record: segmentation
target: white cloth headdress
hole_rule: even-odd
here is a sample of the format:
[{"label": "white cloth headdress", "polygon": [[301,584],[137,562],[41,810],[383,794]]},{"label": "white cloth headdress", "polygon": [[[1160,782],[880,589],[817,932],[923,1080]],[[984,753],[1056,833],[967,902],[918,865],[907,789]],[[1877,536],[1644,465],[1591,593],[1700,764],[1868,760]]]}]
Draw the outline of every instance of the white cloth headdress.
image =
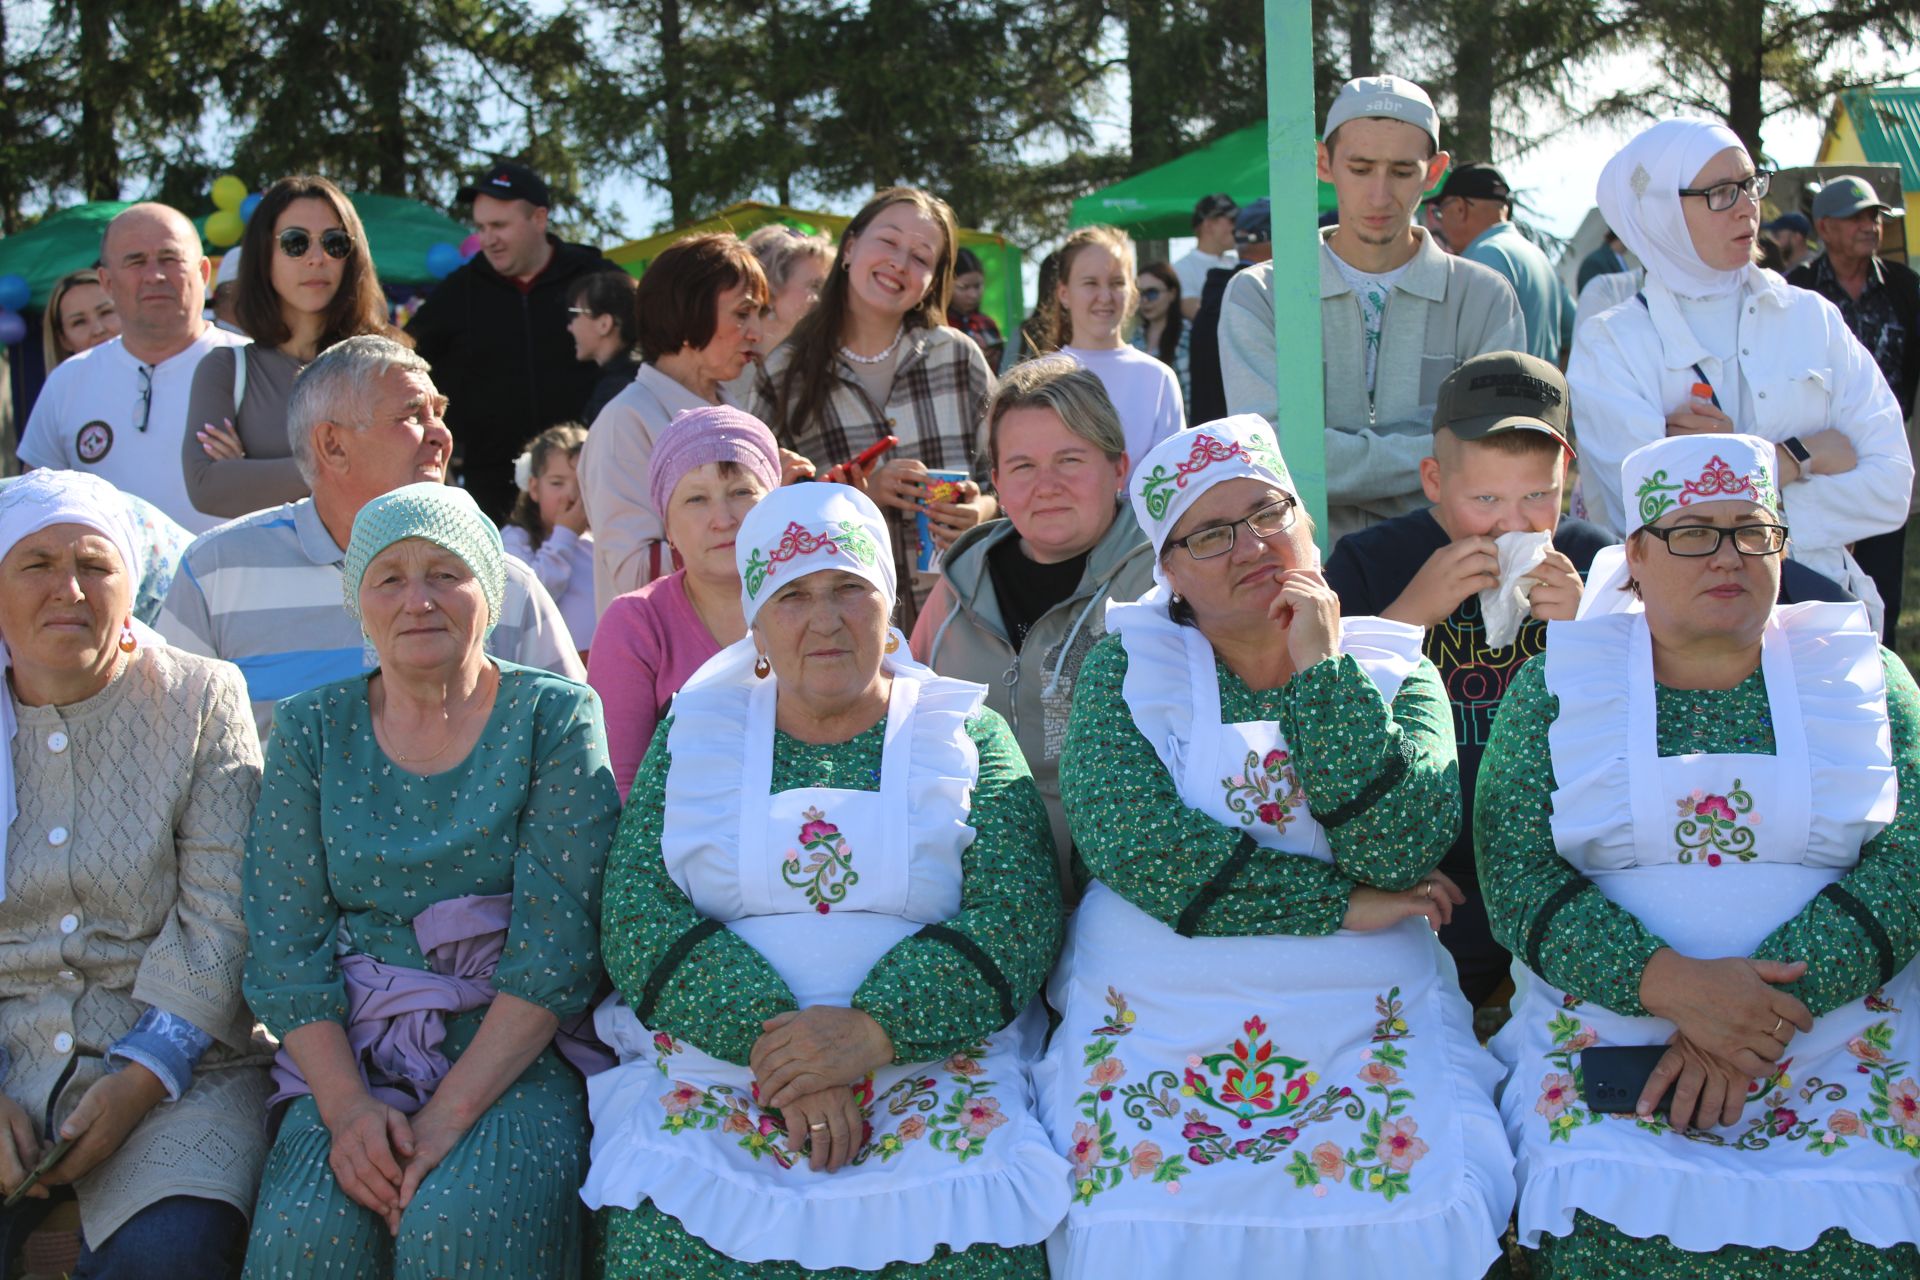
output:
[{"label": "white cloth headdress", "polygon": [[780,487],[756,504],[743,519],[736,540],[736,564],[741,575],[743,613],[750,628],[760,607],[781,588],[802,576],[828,570],[844,570],[868,579],[881,589],[890,614],[898,592],[888,529],[879,508],[866,495],[846,485],[819,482]]},{"label": "white cloth headdress", "polygon": [[1670,511],[1706,502],[1742,499],[1764,506],[1777,517],[1782,509],[1775,477],[1775,445],[1759,437],[1739,434],[1705,434],[1667,437],[1632,451],[1622,462],[1622,495],[1630,505],[1630,522],[1637,528],[1654,522]]},{"label": "white cloth headdress", "polygon": [[1219,483],[1238,478],[1253,478],[1268,482],[1295,496],[1295,490],[1271,427],[1260,415],[1240,414],[1191,428],[1164,439],[1146,453],[1135,470],[1130,485],[1130,500],[1140,527],[1145,530],[1156,554],[1155,581],[1167,585],[1157,560],[1183,515],[1201,495]]},{"label": "white cloth headdress", "polygon": [[1708,160],[1728,148],[1744,149],[1744,144],[1724,123],[1703,119],[1676,119],[1659,122],[1634,137],[1604,166],[1597,185],[1597,203],[1608,226],[1639,257],[1649,273],[1676,294],[1696,298],[1722,297],[1738,289],[1746,276],[1745,269],[1723,270],[1709,267],[1695,251],[1678,189],[1690,186]]}]

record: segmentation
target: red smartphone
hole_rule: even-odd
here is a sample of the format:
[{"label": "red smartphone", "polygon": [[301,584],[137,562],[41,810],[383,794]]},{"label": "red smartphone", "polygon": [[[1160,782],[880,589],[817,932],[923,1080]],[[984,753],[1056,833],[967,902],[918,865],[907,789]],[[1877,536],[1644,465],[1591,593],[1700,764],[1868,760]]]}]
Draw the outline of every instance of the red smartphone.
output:
[{"label": "red smartphone", "polygon": [[857,468],[864,468],[898,445],[899,441],[897,436],[890,434],[885,436],[862,452],[850,463],[846,465],[848,469]]}]

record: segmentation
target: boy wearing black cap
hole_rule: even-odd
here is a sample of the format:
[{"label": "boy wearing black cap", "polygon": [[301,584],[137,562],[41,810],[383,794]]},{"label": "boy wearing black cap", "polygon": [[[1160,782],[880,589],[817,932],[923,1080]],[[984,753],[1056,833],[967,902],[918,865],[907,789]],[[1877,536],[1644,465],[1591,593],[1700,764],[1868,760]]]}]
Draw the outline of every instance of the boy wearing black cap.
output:
[{"label": "boy wearing black cap", "polygon": [[[1611,541],[1597,526],[1559,517],[1567,460],[1571,455],[1567,384],[1556,366],[1519,352],[1495,352],[1467,360],[1441,383],[1433,423],[1431,455],[1420,463],[1420,484],[1433,507],[1379,523],[1339,541],[1324,571],[1345,616],[1377,615],[1427,628],[1424,652],[1440,672],[1453,708],[1463,805],[1460,833],[1440,867],[1460,885],[1468,900],[1439,935],[1456,960],[1464,993],[1477,1005],[1501,985],[1510,957],[1493,939],[1478,889],[1471,822],[1473,789],[1483,749],[1506,686],[1522,662],[1544,650],[1547,620],[1572,620],[1581,600],[1581,579],[1597,551]],[[1503,586],[1496,540],[1507,533],[1551,533],[1552,545],[1538,564],[1512,576],[1535,580],[1526,597],[1528,609],[1510,643],[1491,643],[1480,594]]]}]

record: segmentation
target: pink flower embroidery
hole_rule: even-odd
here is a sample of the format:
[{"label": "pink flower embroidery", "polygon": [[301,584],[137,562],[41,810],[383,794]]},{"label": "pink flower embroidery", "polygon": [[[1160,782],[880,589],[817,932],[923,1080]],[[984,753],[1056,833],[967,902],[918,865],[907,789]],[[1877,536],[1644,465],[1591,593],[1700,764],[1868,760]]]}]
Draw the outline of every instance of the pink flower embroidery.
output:
[{"label": "pink flower embroidery", "polygon": [[1280,804],[1273,802],[1264,802],[1257,807],[1257,815],[1262,822],[1272,826],[1279,826],[1285,816],[1286,811]]},{"label": "pink flower embroidery", "polygon": [[689,1110],[699,1105],[705,1098],[705,1092],[694,1085],[675,1080],[673,1087],[669,1093],[661,1096],[660,1100],[666,1113],[671,1116],[683,1115]]},{"label": "pink flower embroidery", "polygon": [[1086,1083],[1097,1089],[1106,1089],[1118,1081],[1125,1075],[1126,1069],[1123,1062],[1116,1058],[1107,1058],[1098,1063],[1093,1069]]},{"label": "pink flower embroidery", "polygon": [[903,1141],[911,1141],[921,1138],[926,1132],[926,1122],[920,1116],[909,1116],[901,1122],[896,1131],[897,1136]]},{"label": "pink flower embroidery", "polygon": [[1882,1050],[1860,1037],[1851,1038],[1847,1045],[1849,1052],[1864,1062],[1876,1062],[1884,1060],[1885,1055]]},{"label": "pink flower embroidery", "polygon": [[671,1035],[663,1032],[656,1032],[653,1037],[653,1043],[658,1054],[668,1055],[679,1051],[680,1047]]},{"label": "pink flower embroidery", "polygon": [[1428,1143],[1417,1137],[1417,1123],[1409,1117],[1402,1117],[1387,1123],[1383,1128],[1378,1145],[1388,1165],[1398,1172],[1405,1172],[1429,1151]]},{"label": "pink flower embroidery", "polygon": [[1796,1112],[1789,1108],[1781,1107],[1773,1110],[1771,1117],[1771,1126],[1774,1136],[1781,1136],[1787,1133],[1798,1123],[1799,1119]]},{"label": "pink flower embroidery", "polygon": [[1100,1139],[1096,1128],[1092,1123],[1080,1122],[1075,1125],[1068,1154],[1076,1177],[1083,1177],[1099,1159],[1101,1152]]},{"label": "pink flower embroidery", "polygon": [[1694,806],[1694,815],[1731,823],[1737,820],[1737,814],[1726,798],[1720,795],[1709,795]]},{"label": "pink flower embroidery", "polygon": [[801,829],[799,836],[801,843],[805,844],[817,839],[825,839],[840,834],[838,827],[826,820],[821,810],[809,807],[802,815],[807,820]]},{"label": "pink flower embroidery", "polygon": [[731,1134],[746,1134],[753,1131],[754,1126],[748,1115],[743,1110],[733,1109],[728,1114],[722,1126],[724,1132]]},{"label": "pink flower embroidery", "polygon": [[1550,1122],[1558,1118],[1577,1100],[1578,1092],[1574,1077],[1566,1073],[1550,1073],[1542,1080],[1542,1094],[1536,1105],[1536,1111]]},{"label": "pink flower embroidery", "polygon": [[1843,1110],[1833,1112],[1827,1122],[1827,1131],[1840,1136],[1855,1136],[1863,1132],[1863,1126],[1857,1114],[1850,1110]]},{"label": "pink flower embroidery", "polygon": [[799,850],[790,848],[786,851],[785,858],[786,865],[798,867],[800,860]]},{"label": "pink flower embroidery", "polygon": [[1894,1083],[1888,1090],[1888,1107],[1894,1119],[1907,1134],[1920,1136],[1920,1087],[1911,1077]]},{"label": "pink flower embroidery", "polygon": [[1596,1043],[1597,1039],[1597,1034],[1593,1029],[1584,1027],[1561,1047],[1560,1051],[1571,1054],[1580,1052]]},{"label": "pink flower embroidery", "polygon": [[985,1068],[972,1058],[963,1053],[955,1053],[944,1062],[944,1069],[950,1074],[972,1078],[984,1074]]},{"label": "pink flower embroidery", "polygon": [[1160,1147],[1152,1141],[1142,1141],[1135,1145],[1130,1162],[1130,1171],[1135,1178],[1149,1175],[1159,1166],[1163,1158],[1163,1153]]},{"label": "pink flower embroidery", "polygon": [[1263,767],[1270,772],[1278,770],[1287,763],[1289,756],[1287,752],[1276,749],[1268,752],[1262,762]]},{"label": "pink flower embroidery", "polygon": [[990,1097],[976,1099],[968,1103],[962,1111],[962,1124],[973,1138],[984,1139],[995,1129],[1006,1122],[1007,1117],[1000,1112],[997,1100]]},{"label": "pink flower embroidery", "polygon": [[1338,1180],[1344,1177],[1346,1169],[1344,1158],[1341,1148],[1331,1141],[1323,1141],[1312,1150],[1310,1159],[1316,1172],[1323,1178],[1331,1180]]},{"label": "pink flower embroidery", "polygon": [[1369,1061],[1360,1069],[1359,1076],[1366,1083],[1386,1086],[1390,1086],[1399,1082],[1401,1078],[1394,1068],[1384,1063],[1376,1061]]}]

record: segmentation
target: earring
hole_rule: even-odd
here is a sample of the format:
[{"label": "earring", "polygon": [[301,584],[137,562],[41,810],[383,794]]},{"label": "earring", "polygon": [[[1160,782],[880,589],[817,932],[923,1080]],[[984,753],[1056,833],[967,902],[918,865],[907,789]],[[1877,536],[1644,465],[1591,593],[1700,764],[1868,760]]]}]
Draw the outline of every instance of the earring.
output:
[{"label": "earring", "polygon": [[899,648],[899,639],[897,633],[890,633],[887,639],[884,647],[887,654],[895,654]]},{"label": "earring", "polygon": [[764,679],[771,673],[771,665],[769,659],[762,653],[757,658],[752,668],[757,678]]},{"label": "earring", "polygon": [[137,647],[137,641],[129,623],[123,623],[123,627],[119,642],[119,648],[122,653],[130,654],[134,652]]}]

